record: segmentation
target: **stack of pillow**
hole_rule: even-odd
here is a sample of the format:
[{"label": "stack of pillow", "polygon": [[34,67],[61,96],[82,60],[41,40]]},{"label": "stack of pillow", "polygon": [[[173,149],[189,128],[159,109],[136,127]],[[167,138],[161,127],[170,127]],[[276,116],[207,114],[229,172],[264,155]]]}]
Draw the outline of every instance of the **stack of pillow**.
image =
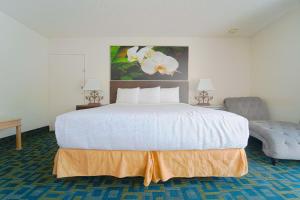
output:
[{"label": "stack of pillow", "polygon": [[117,94],[117,98],[116,103],[119,104],[149,104],[170,103],[178,103],[180,102],[179,97],[179,87],[171,88],[162,88],[158,87],[150,88],[141,88],[137,87],[139,88],[118,88]]}]

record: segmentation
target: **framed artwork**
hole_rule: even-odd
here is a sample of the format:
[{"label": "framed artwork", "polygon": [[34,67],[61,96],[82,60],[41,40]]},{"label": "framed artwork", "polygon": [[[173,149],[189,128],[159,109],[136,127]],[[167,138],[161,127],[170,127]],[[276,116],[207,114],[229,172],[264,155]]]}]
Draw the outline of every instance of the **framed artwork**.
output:
[{"label": "framed artwork", "polygon": [[110,46],[111,68],[111,80],[188,80],[188,47],[176,46]]}]

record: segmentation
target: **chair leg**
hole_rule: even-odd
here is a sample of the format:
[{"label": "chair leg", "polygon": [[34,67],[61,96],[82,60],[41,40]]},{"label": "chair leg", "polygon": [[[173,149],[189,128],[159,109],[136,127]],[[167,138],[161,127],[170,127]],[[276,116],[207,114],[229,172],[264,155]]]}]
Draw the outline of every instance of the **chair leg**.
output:
[{"label": "chair leg", "polygon": [[273,166],[275,166],[277,162],[278,161],[274,158],[271,158],[271,162]]}]

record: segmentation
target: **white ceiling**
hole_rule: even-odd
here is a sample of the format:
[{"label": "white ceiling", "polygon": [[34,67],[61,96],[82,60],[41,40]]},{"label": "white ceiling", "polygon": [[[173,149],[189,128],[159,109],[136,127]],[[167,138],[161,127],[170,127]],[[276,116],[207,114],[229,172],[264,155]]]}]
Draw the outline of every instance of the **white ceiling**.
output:
[{"label": "white ceiling", "polygon": [[43,35],[49,37],[88,37],[111,36],[229,36],[228,30],[231,28],[238,28],[239,32],[234,36],[251,36],[273,21],[280,17],[294,7],[299,5],[299,0],[0,0],[0,10],[10,16]]}]

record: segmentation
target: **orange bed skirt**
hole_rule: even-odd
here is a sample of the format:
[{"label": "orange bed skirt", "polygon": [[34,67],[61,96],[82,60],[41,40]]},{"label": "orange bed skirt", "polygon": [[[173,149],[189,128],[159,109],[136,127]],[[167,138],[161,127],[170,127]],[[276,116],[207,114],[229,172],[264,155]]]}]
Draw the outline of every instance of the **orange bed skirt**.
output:
[{"label": "orange bed skirt", "polygon": [[78,176],[96,176],[107,175],[122,178],[120,177],[140,176],[144,177],[144,185],[147,186],[152,182],[165,181],[171,178],[176,177],[240,177],[248,173],[248,168],[247,159],[244,149],[207,150],[170,151],[116,151],[94,150],[66,149],[60,148],[55,156],[53,173],[59,178]]}]

